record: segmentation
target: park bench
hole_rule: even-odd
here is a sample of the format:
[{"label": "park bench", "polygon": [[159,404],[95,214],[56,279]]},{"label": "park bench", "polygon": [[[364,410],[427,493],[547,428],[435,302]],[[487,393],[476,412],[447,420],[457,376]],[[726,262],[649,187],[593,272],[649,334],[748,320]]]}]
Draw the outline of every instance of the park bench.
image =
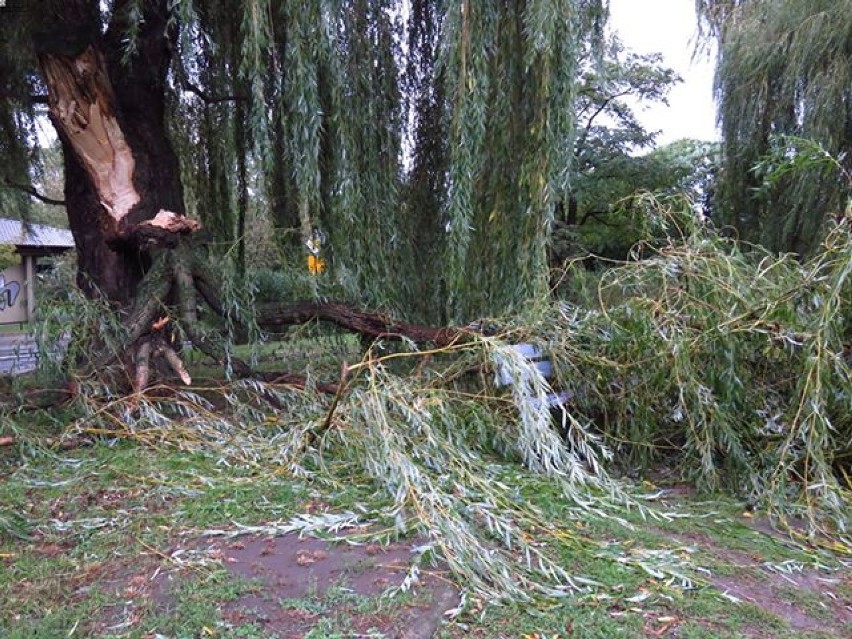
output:
[{"label": "park bench", "polygon": [[[545,379],[552,379],[554,375],[554,365],[541,348],[533,344],[521,343],[510,347],[534,366]],[[572,399],[573,393],[564,390],[547,394],[543,404],[552,409],[557,409],[563,406]],[[513,385],[514,379],[510,371],[504,367],[497,367],[495,385],[499,388]],[[540,401],[538,397],[529,397],[530,403],[536,409],[540,407]]]}]

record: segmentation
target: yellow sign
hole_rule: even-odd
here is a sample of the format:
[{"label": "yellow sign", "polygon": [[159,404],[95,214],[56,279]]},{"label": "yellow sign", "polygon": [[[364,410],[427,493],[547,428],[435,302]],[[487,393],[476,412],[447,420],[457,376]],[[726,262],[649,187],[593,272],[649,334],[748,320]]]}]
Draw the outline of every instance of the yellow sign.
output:
[{"label": "yellow sign", "polygon": [[312,275],[316,275],[325,271],[326,267],[326,261],[320,257],[311,254],[307,256],[308,270]]}]

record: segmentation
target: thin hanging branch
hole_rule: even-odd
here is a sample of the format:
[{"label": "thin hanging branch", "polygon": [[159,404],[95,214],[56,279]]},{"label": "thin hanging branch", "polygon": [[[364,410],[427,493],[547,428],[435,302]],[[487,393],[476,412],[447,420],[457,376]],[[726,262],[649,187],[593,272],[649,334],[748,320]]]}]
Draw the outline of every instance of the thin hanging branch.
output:
[{"label": "thin hanging branch", "polygon": [[38,192],[33,186],[14,183],[8,180],[4,180],[3,186],[13,189],[25,192],[32,197],[48,205],[61,206],[65,206],[66,204],[65,200],[60,200],[46,196]]},{"label": "thin hanging branch", "polygon": [[206,104],[213,104],[225,102],[244,102],[248,101],[248,96],[236,94],[226,95],[214,95],[206,91],[190,80],[187,73],[179,59],[175,67],[181,85],[184,90],[197,96],[203,100]]}]

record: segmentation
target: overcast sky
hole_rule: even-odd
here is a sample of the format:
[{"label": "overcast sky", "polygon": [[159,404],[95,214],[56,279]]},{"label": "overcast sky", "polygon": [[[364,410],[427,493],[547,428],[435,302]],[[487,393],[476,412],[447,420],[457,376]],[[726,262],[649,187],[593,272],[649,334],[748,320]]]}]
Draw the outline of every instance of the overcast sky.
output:
[{"label": "overcast sky", "polygon": [[639,119],[648,130],[661,130],[657,142],[663,144],[685,137],[710,140],[718,139],[715,123],[715,105],[712,97],[713,61],[706,53],[692,60],[696,34],[695,0],[610,0],[611,26],[627,48],[639,53],[660,52],[664,57],[664,63],[675,70],[684,80],[671,91],[669,98],[670,106],[661,105],[645,110],[638,109]]}]

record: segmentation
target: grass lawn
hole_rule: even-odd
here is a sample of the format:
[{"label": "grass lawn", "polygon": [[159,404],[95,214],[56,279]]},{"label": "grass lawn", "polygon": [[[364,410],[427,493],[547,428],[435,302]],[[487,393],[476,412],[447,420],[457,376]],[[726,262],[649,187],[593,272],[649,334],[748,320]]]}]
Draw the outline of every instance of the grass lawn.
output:
[{"label": "grass lawn", "polygon": [[[365,589],[358,578],[394,558],[407,560],[407,540],[396,540],[388,547],[374,529],[354,529],[363,554],[345,566],[347,545],[292,540],[297,546],[293,596],[281,596],[283,585],[269,580],[260,565],[270,568],[288,535],[269,536],[301,514],[318,517],[350,512],[373,512],[387,505],[365,481],[344,481],[334,484],[298,480],[273,467],[236,468],[204,455],[107,442],[54,455],[7,449],[0,468],[0,502],[6,523],[0,546],[0,636],[16,639],[71,637],[305,637],[316,638],[395,637],[395,627],[415,628],[434,598],[438,583],[455,585],[446,570],[425,568],[421,588],[389,595],[381,593],[395,585],[392,577]],[[852,628],[841,611],[852,602],[852,583],[833,558],[795,548],[784,540],[758,531],[739,504],[719,498],[709,501],[671,491],[671,502],[660,505],[690,516],[652,525],[635,516],[633,530],[595,517],[562,531],[564,538],[592,540],[578,552],[576,543],[552,543],[559,535],[549,535],[548,554],[596,584],[572,598],[495,606],[471,596],[458,616],[439,626],[436,636],[498,638],[758,637],[775,638],[851,636]],[[668,552],[694,585],[690,588],[620,561],[624,556],[649,557]],[[524,495],[559,527],[567,508],[547,486],[531,484]],[[299,583],[298,570],[338,562],[327,582]],[[230,536],[242,526],[258,526],[255,532]]]}]

